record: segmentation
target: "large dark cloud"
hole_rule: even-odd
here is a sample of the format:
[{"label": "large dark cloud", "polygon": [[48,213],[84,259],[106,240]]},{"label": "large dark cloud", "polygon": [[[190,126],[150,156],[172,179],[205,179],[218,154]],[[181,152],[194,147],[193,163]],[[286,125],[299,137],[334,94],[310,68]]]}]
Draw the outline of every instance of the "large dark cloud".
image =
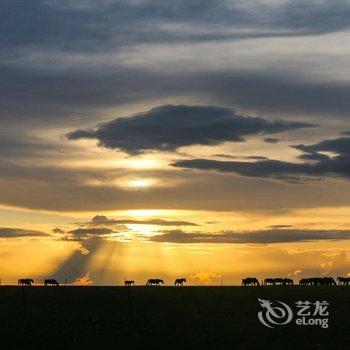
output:
[{"label": "large dark cloud", "polygon": [[159,0],[145,1],[59,1],[29,0],[25,1],[13,0],[3,0],[0,18],[0,37],[1,49],[34,48],[46,49],[51,48],[69,51],[95,51],[118,48],[122,46],[142,43],[177,42],[192,42],[268,36],[284,36],[327,33],[347,29],[350,25],[350,3],[339,0],[329,2],[319,1],[288,1],[259,4],[259,2],[246,0],[243,5],[241,1],[198,0],[192,1],[181,0],[176,2]]},{"label": "large dark cloud", "polygon": [[[310,176],[312,177],[341,176],[346,178],[350,178],[350,138],[343,137],[341,138],[325,140],[313,145],[297,145],[293,147],[306,153],[299,157],[308,161],[301,163],[296,163],[274,160],[264,160],[253,162],[229,161],[222,161],[206,159],[189,159],[176,161],[173,165],[176,167],[182,167],[188,169],[211,170],[227,173],[235,173],[239,175],[251,177],[270,178],[285,180],[293,182],[301,180],[300,177]],[[332,157],[319,152],[331,152],[335,155]]]},{"label": "large dark cloud", "polygon": [[[299,77],[294,71],[292,76],[289,67],[282,71],[259,71],[255,66],[248,70],[229,69],[222,71],[213,71],[208,65],[207,69],[199,70],[193,67],[186,72],[179,71],[149,70],[147,67],[127,68],[118,66],[114,67],[95,66],[63,67],[57,71],[42,68],[40,64],[34,68],[19,67],[8,65],[0,66],[0,73],[2,77],[2,87],[0,99],[0,118],[8,124],[18,125],[18,120],[25,120],[27,126],[39,122],[42,126],[52,125],[53,122],[65,125],[91,125],[91,121],[104,118],[103,109],[140,103],[154,105],[170,99],[176,102],[194,98],[204,104],[233,107],[241,111],[284,118],[299,115],[317,118],[328,118],[332,116],[339,118],[347,118],[350,111],[350,103],[349,98],[350,86],[348,82],[330,81],[316,81],[312,78]],[[57,62],[54,67],[61,66]]]},{"label": "large dark cloud", "polygon": [[186,233],[180,230],[169,231],[163,234],[153,236],[148,239],[155,242],[188,243],[220,243],[243,244],[261,244],[284,243],[320,241],[327,241],[350,240],[350,230],[317,230],[295,229],[279,229],[275,228],[273,229],[244,232],[225,231],[224,233],[214,233],[216,234],[199,232],[193,233]]},{"label": "large dark cloud", "polygon": [[312,1],[285,1],[271,5],[254,1],[245,1],[243,7],[241,1],[165,1],[104,1],[100,3],[92,1],[60,1],[50,2],[42,0],[15,1],[7,0],[1,2],[2,10],[0,16],[0,49],[4,59],[0,65],[2,81],[0,101],[0,117],[8,122],[25,118],[28,124],[38,121],[48,124],[54,122],[80,124],[102,115],[101,108],[146,102],[153,106],[163,99],[181,102],[191,97],[200,98],[201,103],[234,106],[248,112],[303,115],[303,114],[348,116],[350,109],[348,81],[327,81],[308,76],[303,70],[297,74],[287,65],[279,70],[271,69],[261,69],[258,62],[248,69],[227,68],[218,70],[208,62],[202,70],[186,64],[186,70],[153,69],[151,57],[135,67],[127,65],[118,58],[105,61],[94,56],[118,52],[130,53],[135,45],[147,46],[153,53],[152,44],[169,43],[169,52],[181,60],[181,52],[173,51],[171,43],[196,42],[215,42],[249,37],[318,34],[346,29],[349,25],[350,4],[339,1],[326,2]]},{"label": "large dark cloud", "polygon": [[16,228],[0,227],[0,238],[12,238],[31,237],[38,237],[47,236],[49,235],[41,231]]},{"label": "large dark cloud", "polygon": [[285,131],[314,126],[309,123],[281,121],[271,121],[262,118],[238,115],[231,109],[222,107],[210,106],[164,105],[130,117],[119,118],[101,125],[95,130],[76,130],[67,135],[72,140],[87,138],[97,139],[101,146],[113,149],[118,149],[133,154],[148,150],[167,151],[173,151],[184,146],[197,145],[215,145],[226,141],[239,142],[244,141],[245,136],[257,134],[272,134]]},{"label": "large dark cloud", "polygon": [[[261,113],[269,113],[289,115],[300,113],[316,116],[327,116],[331,115],[348,116],[350,109],[348,97],[350,86],[349,82],[323,81],[315,81],[291,75],[287,67],[285,72],[276,73],[272,71],[260,72],[253,69],[244,72],[229,70],[222,72],[214,72],[209,69],[200,72],[194,68],[189,72],[155,72],[144,69],[119,69],[115,71],[98,71],[93,73],[76,71],[59,74],[49,78],[42,77],[41,92],[34,84],[33,78],[29,80],[35,91],[40,92],[49,103],[65,102],[72,108],[78,106],[82,108],[86,105],[92,107],[110,106],[119,103],[127,103],[141,101],[153,101],[171,96],[199,96],[204,100],[214,101],[219,105],[239,106],[241,109],[257,111]],[[47,86],[48,80],[53,83]],[[25,92],[22,98],[27,99]],[[30,97],[36,99],[35,95]]]}]

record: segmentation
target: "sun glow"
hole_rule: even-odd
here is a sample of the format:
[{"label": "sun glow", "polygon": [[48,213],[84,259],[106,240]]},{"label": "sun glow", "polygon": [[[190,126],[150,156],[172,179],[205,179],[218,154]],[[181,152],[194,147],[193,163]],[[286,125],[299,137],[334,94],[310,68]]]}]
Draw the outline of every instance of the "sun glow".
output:
[{"label": "sun glow", "polygon": [[133,224],[129,224],[128,227],[133,231],[142,234],[142,235],[151,236],[155,234],[156,234],[156,229],[154,225],[147,225]]},{"label": "sun glow", "polygon": [[129,181],[127,185],[132,188],[138,189],[145,188],[152,186],[156,183],[156,180],[152,179],[140,178],[138,179],[134,179]]}]

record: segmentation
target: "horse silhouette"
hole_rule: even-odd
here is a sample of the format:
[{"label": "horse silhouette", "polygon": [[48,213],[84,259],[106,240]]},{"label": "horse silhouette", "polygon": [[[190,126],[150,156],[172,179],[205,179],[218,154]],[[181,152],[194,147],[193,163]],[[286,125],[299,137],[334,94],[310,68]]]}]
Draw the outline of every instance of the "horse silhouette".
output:
[{"label": "horse silhouette", "polygon": [[44,281],[44,285],[47,286],[59,286],[59,282],[58,284],[57,280],[53,279],[45,279]]},{"label": "horse silhouette", "polygon": [[284,279],[282,278],[274,278],[273,281],[274,281],[274,285],[283,285],[284,283]]},{"label": "horse silhouette", "polygon": [[183,286],[184,283],[187,283],[186,278],[178,278],[180,279],[176,279],[174,284],[176,285],[174,286]]},{"label": "horse silhouette", "polygon": [[299,285],[320,286],[329,286],[336,285],[336,284],[335,280],[331,277],[313,277],[311,278],[304,278],[299,281]]},{"label": "horse silhouette", "polygon": [[18,280],[18,285],[25,286],[32,286],[33,283],[34,285],[34,280],[29,278],[22,278]]},{"label": "horse silhouette", "polygon": [[315,278],[310,278],[311,285],[318,286],[327,286],[336,285],[336,284],[335,280],[331,277],[317,277]]},{"label": "horse silhouette", "polygon": [[309,284],[315,286],[319,286],[323,284],[322,279],[323,278],[317,277],[311,277],[313,278],[309,278]]},{"label": "horse silhouette", "polygon": [[289,285],[293,285],[293,280],[289,278],[265,278],[264,281],[264,285],[274,285],[272,286],[278,285],[282,285],[284,286]]},{"label": "horse silhouette", "polygon": [[264,281],[264,285],[274,285],[274,279],[272,278],[265,278]]},{"label": "horse silhouette", "polygon": [[340,285],[344,285],[348,286],[350,282],[350,277],[337,277],[337,280]]},{"label": "horse silhouette", "polygon": [[293,285],[294,283],[292,279],[288,278],[284,278],[283,280],[283,284],[284,286],[289,285]]},{"label": "horse silhouette", "polygon": [[147,284],[146,282],[146,286],[159,286],[160,284],[164,284],[164,281],[161,279],[148,279]]},{"label": "horse silhouette", "polygon": [[303,278],[299,280],[299,285],[309,285],[309,279],[305,278]]},{"label": "horse silhouette", "polygon": [[329,286],[336,285],[336,284],[335,280],[331,277],[323,277],[321,280],[321,285]]},{"label": "horse silhouette", "polygon": [[309,278],[305,279],[305,285],[315,286],[319,286],[323,284],[322,279],[323,278],[317,277],[311,277],[313,278]]},{"label": "horse silhouette", "polygon": [[256,286],[260,286],[258,279],[254,277],[253,278],[251,277],[246,277],[248,278],[243,278],[242,281],[242,286],[249,286],[251,285]]},{"label": "horse silhouette", "polygon": [[337,280],[339,284],[344,286],[348,286],[350,282],[350,277],[337,277]]},{"label": "horse silhouette", "polygon": [[125,282],[125,286],[129,286],[134,285],[134,281],[132,280],[125,280],[124,284]]}]

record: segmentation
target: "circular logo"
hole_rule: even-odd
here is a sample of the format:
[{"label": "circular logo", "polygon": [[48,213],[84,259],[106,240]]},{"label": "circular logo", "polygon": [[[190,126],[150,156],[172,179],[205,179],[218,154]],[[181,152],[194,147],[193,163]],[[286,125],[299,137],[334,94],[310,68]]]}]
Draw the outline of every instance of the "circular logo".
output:
[{"label": "circular logo", "polygon": [[284,325],[289,323],[292,319],[293,313],[290,307],[286,304],[280,301],[271,301],[258,298],[260,304],[263,309],[262,311],[258,312],[258,318],[261,323],[267,327],[272,328],[277,325]]}]

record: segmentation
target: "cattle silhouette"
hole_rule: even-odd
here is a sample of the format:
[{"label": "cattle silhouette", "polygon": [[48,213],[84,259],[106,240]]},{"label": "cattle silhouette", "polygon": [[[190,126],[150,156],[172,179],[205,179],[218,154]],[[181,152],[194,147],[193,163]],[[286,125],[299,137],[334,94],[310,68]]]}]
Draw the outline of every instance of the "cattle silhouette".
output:
[{"label": "cattle silhouette", "polygon": [[53,279],[45,279],[44,281],[44,285],[47,286],[59,286],[59,282],[58,284],[57,280]]},{"label": "cattle silhouette", "polygon": [[164,282],[162,279],[148,279],[147,284],[146,282],[146,286],[158,286],[165,283]]},{"label": "cattle silhouette", "polygon": [[29,278],[22,278],[18,280],[18,285],[25,286],[32,286],[33,283],[34,285],[34,280]]},{"label": "cattle silhouette", "polygon": [[258,279],[254,277],[246,277],[248,278],[243,278],[242,281],[242,286],[260,286]]},{"label": "cattle silhouette", "polygon": [[350,277],[337,277],[337,280],[340,285],[344,285],[348,286],[350,282]]},{"label": "cattle silhouette", "polygon": [[125,280],[124,284],[125,282],[125,286],[129,286],[134,285],[134,281],[132,280]]},{"label": "cattle silhouette", "polygon": [[186,278],[178,278],[180,279],[176,279],[174,284],[176,285],[174,286],[183,286],[184,283],[187,283]]}]

